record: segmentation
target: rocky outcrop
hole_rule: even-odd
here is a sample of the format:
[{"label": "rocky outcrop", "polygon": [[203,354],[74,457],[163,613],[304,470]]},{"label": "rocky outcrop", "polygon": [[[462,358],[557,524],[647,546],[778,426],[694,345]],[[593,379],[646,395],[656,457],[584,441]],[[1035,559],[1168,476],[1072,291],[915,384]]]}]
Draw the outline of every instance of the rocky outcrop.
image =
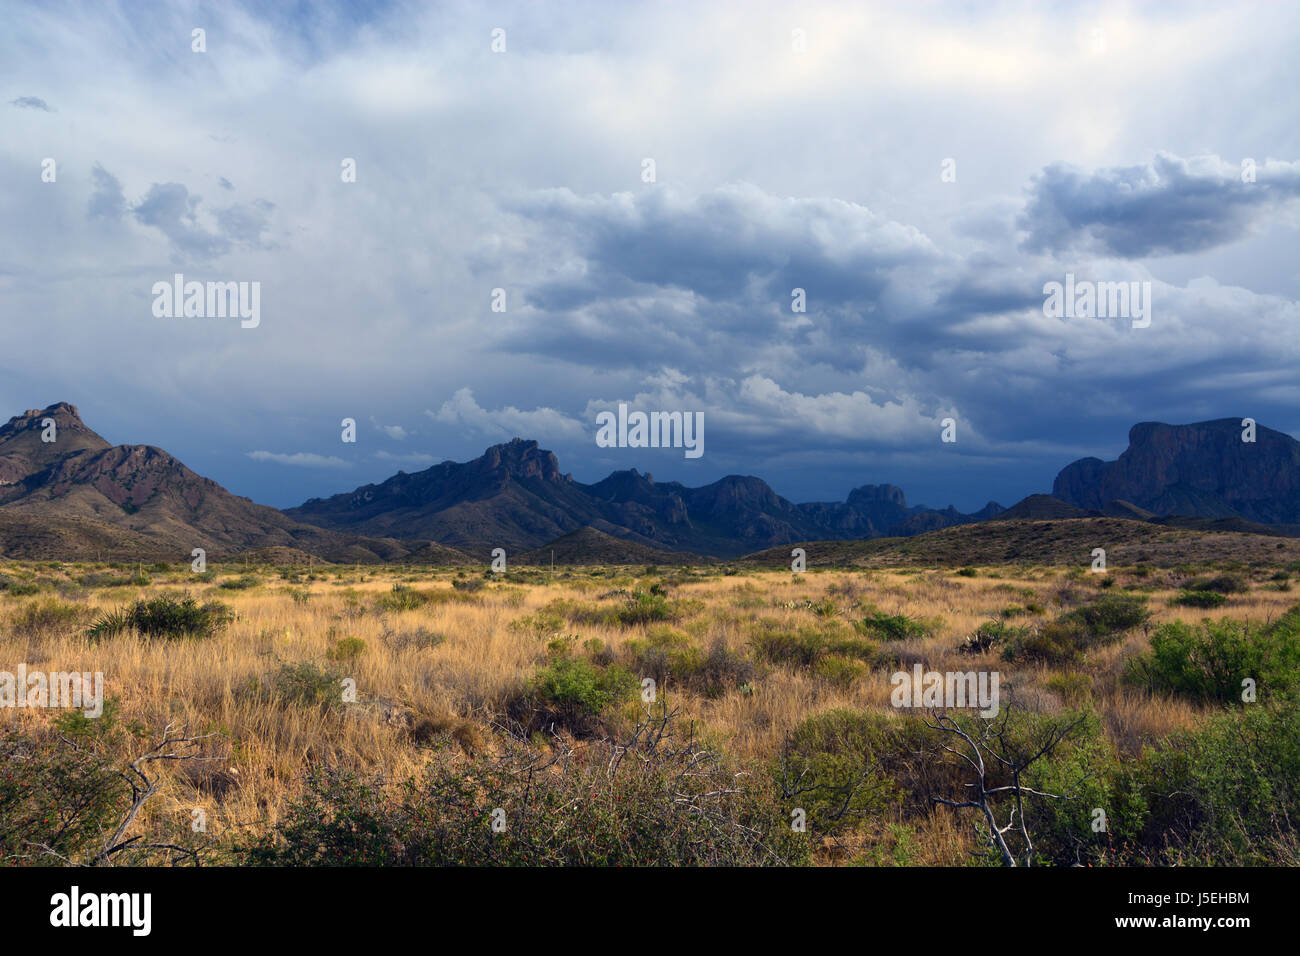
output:
[{"label": "rocky outcrop", "polygon": [[1300,522],[1300,442],[1283,433],[1257,425],[1254,442],[1243,441],[1242,419],[1223,419],[1186,425],[1143,422],[1130,429],[1128,448],[1113,463],[1094,458],[1080,459],[1061,471],[1054,482],[1053,496],[1082,509],[1104,511],[1117,500],[1158,515],[1185,515],[1209,518],[1242,518],[1256,523],[1283,524]]}]

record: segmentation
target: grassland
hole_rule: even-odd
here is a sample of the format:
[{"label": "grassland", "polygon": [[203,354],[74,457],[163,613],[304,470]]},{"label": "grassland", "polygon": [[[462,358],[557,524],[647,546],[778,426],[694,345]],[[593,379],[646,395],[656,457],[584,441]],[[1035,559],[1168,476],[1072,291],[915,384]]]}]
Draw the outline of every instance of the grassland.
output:
[{"label": "grassland", "polygon": [[[1164,791],[1213,773],[1204,805],[1231,791],[1220,753],[1256,712],[1272,714],[1259,760],[1294,761],[1277,723],[1293,687],[1297,632],[1275,630],[1299,599],[1300,564],[1115,568],[1104,574],[1052,565],[783,571],[732,567],[527,569],[498,575],[459,568],[221,566],[197,576],[187,566],[0,563],[0,670],[103,672],[109,703],[104,717],[86,722],[53,709],[0,709],[11,786],[0,790],[0,850],[10,864],[92,860],[131,799],[127,790],[84,793],[63,777],[118,771],[159,741],[167,725],[207,737],[193,745],[202,760],[153,761],[147,771],[157,787],[128,828],[139,844],[102,862],[136,861],[289,862],[412,862],[752,862],[962,865],[997,862],[971,812],[933,804],[932,795],[959,796],[968,778],[925,712],[901,712],[891,702],[891,674],[920,664],[935,671],[997,670],[1004,708],[1026,722],[1013,726],[1028,739],[1055,721],[1082,721],[1041,770],[1040,786],[1079,770],[1084,790],[1035,814],[1043,863],[1297,862],[1294,789],[1269,777],[1268,807],[1222,802],[1162,815]],[[747,857],[714,846],[705,857],[681,854],[700,842],[690,833],[660,858],[609,795],[609,814],[573,825],[615,834],[605,857],[582,856],[558,828],[519,835],[534,856],[501,854],[490,830],[493,801],[532,797],[492,783],[491,773],[558,775],[572,762],[595,800],[618,741],[640,747],[652,731],[683,742],[677,761],[707,752],[738,794],[692,791],[685,800],[753,801],[712,807],[714,824],[766,831]],[[1246,703],[1140,669],[1157,635],[1217,634],[1205,621],[1241,628],[1248,646],[1272,626],[1273,643],[1238,666],[1262,673],[1258,702]],[[142,632],[135,602],[189,597],[215,614],[211,629]],[[379,838],[373,853],[356,849],[358,821],[389,821],[422,821],[420,852],[394,847],[413,833]],[[633,787],[649,821],[673,818],[675,765]],[[423,817],[453,812],[462,817],[434,840]],[[1112,627],[1089,608],[1140,608]],[[1100,804],[1113,822],[1101,835],[1087,825]],[[1200,747],[1205,761],[1189,767],[1171,763]],[[149,843],[183,846],[186,854],[140,850]],[[788,825],[796,809],[810,818],[804,833]],[[655,680],[655,703],[643,700],[646,677]],[[355,701],[342,699],[344,681],[355,682]]]}]

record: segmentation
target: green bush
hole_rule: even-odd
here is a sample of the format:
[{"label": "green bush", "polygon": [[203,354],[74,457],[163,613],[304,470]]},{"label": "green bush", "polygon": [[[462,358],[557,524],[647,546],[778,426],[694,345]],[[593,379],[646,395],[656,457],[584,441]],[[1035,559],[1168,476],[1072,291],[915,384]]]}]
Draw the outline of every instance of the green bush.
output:
[{"label": "green bush", "polygon": [[1245,593],[1249,591],[1249,584],[1245,577],[1239,574],[1226,573],[1211,577],[1203,577],[1195,579],[1185,584],[1184,588],[1189,591],[1218,593],[1223,595],[1237,593]]},{"label": "green bush", "polygon": [[254,575],[246,574],[234,578],[230,578],[223,581],[217,586],[221,589],[232,590],[245,590],[254,588],[260,585],[261,581]]},{"label": "green bush", "polygon": [[651,591],[635,591],[626,605],[615,613],[614,620],[620,625],[631,626],[675,619],[676,615],[666,596],[662,592],[661,588],[658,594]]},{"label": "green bush", "polygon": [[1279,706],[1262,704],[1219,713],[1200,729],[1177,734],[1160,742],[1131,769],[1131,778],[1148,800],[1152,811],[1143,832],[1144,858],[1167,864],[1245,866],[1300,866],[1300,711],[1289,703]]},{"label": "green bush", "polygon": [[631,700],[639,686],[639,679],[618,665],[598,666],[582,658],[560,656],[534,674],[528,683],[525,693],[515,698],[510,705],[511,714],[531,731],[555,723],[577,733],[586,733],[598,726],[598,719],[607,708]]},{"label": "green bush", "polygon": [[1098,641],[1105,643],[1112,638],[1118,638],[1125,632],[1143,624],[1151,617],[1145,606],[1145,599],[1135,595],[1108,595],[1093,603],[1072,610],[1065,617],[1083,624]]},{"label": "green bush", "polygon": [[771,664],[792,666],[798,668],[815,668],[822,659],[830,655],[867,662],[875,661],[878,651],[878,644],[855,636],[834,636],[813,628],[802,628],[795,631],[762,630],[750,640],[756,658]]},{"label": "green bush", "polygon": [[[1055,749],[1024,772],[1022,784],[1036,790],[1057,795],[1065,799],[1025,798],[1036,863],[1063,866],[1109,863],[1134,850],[1148,815],[1148,799],[1126,775],[1124,766],[1103,731],[1100,717],[1092,711],[1067,710],[1056,714],[1030,714],[1019,710],[1011,714],[1010,749],[1022,754],[1035,752],[1047,736],[1083,719]],[[1104,813],[1105,829],[1095,830],[1097,809]],[[1009,777],[998,778],[996,771],[989,786],[1012,783]]]},{"label": "green bush", "polygon": [[106,613],[97,618],[89,628],[88,634],[91,638],[100,639],[133,630],[144,636],[174,639],[193,637],[204,638],[211,637],[225,628],[234,620],[234,611],[227,605],[215,601],[200,605],[191,596],[180,599],[164,595],[149,599]]},{"label": "green bush", "polygon": [[1300,605],[1266,627],[1233,621],[1203,621],[1194,627],[1181,622],[1169,622],[1152,633],[1150,650],[1130,660],[1125,680],[1153,691],[1175,694],[1200,702],[1242,703],[1243,680],[1254,679],[1258,695],[1293,695],[1300,687]]},{"label": "green bush", "polygon": [[903,615],[889,615],[879,612],[870,614],[854,624],[858,630],[865,635],[878,637],[884,640],[893,641],[924,637],[931,633],[931,629],[926,624]]},{"label": "green bush", "polygon": [[1075,664],[1090,650],[1119,641],[1127,631],[1149,620],[1150,612],[1146,609],[1144,599],[1130,595],[1107,595],[1095,602],[1072,610],[1040,628],[1018,629],[1006,635],[1003,648],[1003,658],[1009,661],[1037,661],[1060,666]]},{"label": "green bush", "polygon": [[1219,607],[1226,603],[1227,598],[1224,594],[1211,591],[1197,591],[1185,590],[1170,600],[1171,606],[1185,606],[1204,609],[1210,609]]},{"label": "green bush", "polygon": [[[0,865],[53,865],[62,857],[77,862],[86,862],[102,849],[102,839],[114,830],[130,804],[130,789],[108,760],[92,751],[68,746],[53,737],[26,736],[11,728],[0,732]],[[46,854],[42,847],[48,847],[57,857]]]},{"label": "green bush", "polygon": [[901,800],[901,790],[888,774],[891,760],[906,749],[901,742],[907,719],[869,712],[839,709],[812,716],[798,725],[787,740],[775,772],[786,801],[805,810],[813,833],[835,833],[862,817],[878,813]]},{"label": "green bush", "polygon": [[966,637],[958,647],[960,651],[967,653],[982,653],[991,649],[1004,646],[1010,641],[1023,638],[1029,632],[1027,628],[1010,626],[1000,620],[982,622],[974,633]]}]

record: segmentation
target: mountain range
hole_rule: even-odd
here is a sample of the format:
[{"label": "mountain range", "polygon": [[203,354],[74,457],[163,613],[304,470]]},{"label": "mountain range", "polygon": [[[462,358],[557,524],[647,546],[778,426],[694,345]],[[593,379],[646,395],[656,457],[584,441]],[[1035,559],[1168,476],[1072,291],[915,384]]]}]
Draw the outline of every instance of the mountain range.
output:
[{"label": "mountain range", "polygon": [[696,489],[674,482],[660,483],[634,469],[615,472],[595,484],[584,484],[561,472],[555,455],[532,441],[517,439],[489,448],[482,457],[466,463],[445,462],[414,474],[399,473],[388,480],[324,499],[313,499],[284,513],[295,520],[353,534],[418,537],[473,551],[486,547],[503,547],[509,551],[535,548],[582,526],[657,549],[731,558],[784,542],[815,539],[847,539],[902,535],[985,519],[1003,510],[992,501],[976,514],[908,507],[902,489],[888,485],[865,485],[852,491],[845,502],[795,504],[776,494],[760,477],[732,475]]},{"label": "mountain range", "polygon": [[732,558],[795,542],[905,537],[980,522],[1105,516],[1194,527],[1198,524],[1269,533],[1300,533],[1300,441],[1259,425],[1253,442],[1243,442],[1241,420],[1225,419],[1188,425],[1142,423],[1132,427],[1129,447],[1114,463],[1086,457],[1063,468],[1050,495],[1033,495],[1008,510],[993,502],[971,514],[908,505],[902,488],[887,484],[858,486],[841,502],[791,503],[758,477],[732,475],[695,489],[630,469],[587,485],[562,472],[554,454],[520,438],[492,447],[473,461],[443,463],[281,511],[232,494],[156,446],[113,446],[85,425],[74,405],[60,403],[16,416],[0,429],[0,554],[10,557],[185,559],[196,546],[220,557],[262,549],[335,561],[478,562],[499,546],[526,563],[545,563],[551,550],[567,563],[591,549],[613,560],[662,561],[673,554]]}]

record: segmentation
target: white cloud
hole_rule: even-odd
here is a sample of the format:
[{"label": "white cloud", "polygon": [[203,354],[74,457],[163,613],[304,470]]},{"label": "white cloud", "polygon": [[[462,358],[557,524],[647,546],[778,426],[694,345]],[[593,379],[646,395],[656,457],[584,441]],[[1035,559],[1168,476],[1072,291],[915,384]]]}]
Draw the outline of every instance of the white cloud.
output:
[{"label": "white cloud", "polygon": [[314,453],[301,452],[291,453],[277,453],[261,450],[246,452],[247,457],[259,462],[270,462],[288,466],[320,468],[346,468],[351,467],[351,463],[333,456],[325,456]]},{"label": "white cloud", "polygon": [[509,406],[489,411],[478,404],[470,387],[458,389],[451,399],[443,403],[437,412],[426,410],[426,414],[441,424],[470,428],[477,431],[511,437],[520,437],[553,440],[580,440],[587,434],[588,428],[584,423],[569,417],[554,408],[541,407],[528,411]]}]

